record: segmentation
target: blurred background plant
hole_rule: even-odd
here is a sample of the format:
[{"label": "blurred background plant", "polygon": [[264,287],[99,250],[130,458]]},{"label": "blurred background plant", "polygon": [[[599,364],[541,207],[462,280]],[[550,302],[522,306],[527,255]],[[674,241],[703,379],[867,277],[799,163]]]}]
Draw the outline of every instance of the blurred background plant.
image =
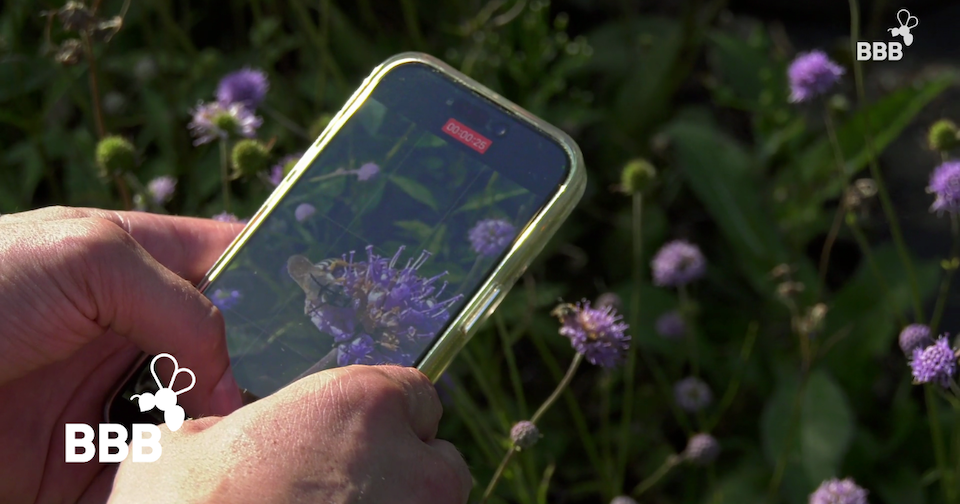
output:
[{"label": "blurred background plant", "polygon": [[[135,209],[231,219],[249,217],[374,65],[396,52],[419,49],[436,55],[574,136],[586,154],[590,183],[580,207],[449,371],[439,388],[448,408],[441,430],[464,453],[477,480],[475,499],[498,472],[489,502],[804,503],[862,502],[887,503],[960,503],[960,418],[953,349],[937,336],[960,326],[949,284],[957,266],[960,166],[950,161],[957,147],[956,55],[955,4],[931,1],[909,6],[921,22],[901,61],[859,64],[851,47],[856,40],[887,40],[899,5],[872,3],[709,1],[635,3],[610,0],[319,1],[49,1],[7,0],[0,11],[0,207],[3,214],[53,204]],[[567,319],[550,317],[559,297],[572,302],[584,297],[623,313],[632,341],[620,367],[586,366],[573,377],[581,358],[558,330]],[[796,56],[821,49],[824,61],[787,73]],[[795,89],[812,71],[819,85],[812,97]],[[227,85],[223,77],[246,67],[258,75]],[[531,413],[553,391],[559,391],[553,409]]]}]

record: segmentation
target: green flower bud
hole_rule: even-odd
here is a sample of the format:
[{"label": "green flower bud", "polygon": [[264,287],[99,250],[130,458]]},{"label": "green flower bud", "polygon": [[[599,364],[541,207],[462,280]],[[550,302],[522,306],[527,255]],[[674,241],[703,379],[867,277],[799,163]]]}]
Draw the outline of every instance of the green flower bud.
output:
[{"label": "green flower bud", "polygon": [[642,159],[636,159],[628,163],[623,169],[621,177],[621,186],[624,192],[630,194],[641,193],[647,190],[652,184],[656,176],[656,171],[653,165],[649,161]]},{"label": "green flower bud", "polygon": [[309,133],[310,137],[315,139],[319,137],[330,122],[334,116],[331,114],[323,114],[319,117],[310,125],[308,133]]},{"label": "green flower bud", "polygon": [[137,155],[134,147],[129,141],[122,137],[118,136],[108,136],[100,141],[97,145],[95,153],[96,162],[100,170],[100,175],[104,177],[120,173],[132,171],[136,165],[136,161]]},{"label": "green flower bud", "polygon": [[266,146],[256,140],[246,139],[236,143],[232,150],[231,157],[234,169],[238,175],[252,176],[268,168],[270,164],[270,153]]},{"label": "green flower bud", "polygon": [[953,149],[960,145],[960,138],[958,138],[958,128],[952,121],[945,119],[941,119],[933,124],[930,128],[928,134],[928,143],[931,150],[938,151],[948,151]]}]

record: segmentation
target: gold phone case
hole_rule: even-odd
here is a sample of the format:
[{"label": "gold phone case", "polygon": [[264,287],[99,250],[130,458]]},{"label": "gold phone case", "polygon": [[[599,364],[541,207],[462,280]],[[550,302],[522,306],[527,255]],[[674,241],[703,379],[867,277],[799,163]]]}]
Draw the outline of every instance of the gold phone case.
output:
[{"label": "gold phone case", "polygon": [[399,54],[387,60],[377,67],[330,122],[323,132],[252,218],[246,227],[212,267],[198,287],[202,292],[222,272],[264,220],[283,199],[286,194],[345,123],[360,107],[385,75],[398,66],[411,63],[425,64],[441,72],[455,81],[504,108],[511,116],[532,126],[562,145],[569,159],[570,169],[567,177],[547,203],[520,232],[512,248],[455,317],[429,350],[417,367],[433,381],[437,380],[461,348],[466,344],[477,328],[503,299],[511,287],[573,209],[583,193],[586,181],[581,150],[568,135],[439,60],[426,54],[409,52]]}]

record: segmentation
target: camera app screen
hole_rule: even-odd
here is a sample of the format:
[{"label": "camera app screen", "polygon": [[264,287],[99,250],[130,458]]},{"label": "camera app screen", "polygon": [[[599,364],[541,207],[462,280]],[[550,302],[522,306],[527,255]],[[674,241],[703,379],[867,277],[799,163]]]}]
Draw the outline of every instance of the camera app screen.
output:
[{"label": "camera app screen", "polygon": [[[503,162],[513,151],[506,148],[495,158],[502,129],[488,133],[478,119],[472,125],[455,117],[457,108],[441,105],[429,114],[405,106],[384,81],[361,106],[310,165],[227,266],[204,292],[224,314],[233,371],[240,386],[260,398],[304,375],[339,365],[390,363],[414,366],[510,247],[520,232],[547,201],[566,172],[565,155]],[[422,76],[445,89],[454,85],[435,75]],[[536,164],[558,159],[545,168]],[[461,103],[470,97],[463,91]]]}]

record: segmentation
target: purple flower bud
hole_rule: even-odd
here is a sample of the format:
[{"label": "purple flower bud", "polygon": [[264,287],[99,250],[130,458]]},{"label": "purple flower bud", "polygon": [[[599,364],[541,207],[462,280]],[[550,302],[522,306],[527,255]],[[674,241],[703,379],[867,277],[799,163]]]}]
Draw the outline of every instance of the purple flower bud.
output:
[{"label": "purple flower bud", "polygon": [[242,298],[242,294],[237,290],[215,289],[210,298],[213,303],[219,310],[224,311],[228,310],[236,306]]},{"label": "purple flower bud", "polygon": [[155,204],[162,205],[169,201],[174,194],[177,182],[175,178],[168,176],[161,176],[149,181],[147,188],[147,192]]},{"label": "purple flower bud", "polygon": [[946,388],[956,372],[957,364],[957,356],[951,348],[946,336],[941,336],[934,344],[924,348],[914,348],[912,359],[910,363],[915,383],[936,383]]},{"label": "purple flower bud", "polygon": [[296,207],[294,214],[297,221],[301,223],[316,213],[316,210],[314,206],[308,203],[302,203]]},{"label": "purple flower bud", "polygon": [[358,169],[354,171],[359,181],[363,182],[369,180],[378,174],[380,170],[379,166],[374,163],[370,162],[363,165]]},{"label": "purple flower bud", "polygon": [[788,74],[791,89],[790,102],[803,102],[827,92],[836,84],[844,73],[844,69],[828,58],[824,52],[817,50],[807,53],[801,54],[789,65]]},{"label": "purple flower bud", "polygon": [[664,338],[673,340],[683,338],[686,334],[687,329],[685,321],[679,311],[674,310],[663,314],[656,320],[655,325],[656,332]]},{"label": "purple flower bud", "polygon": [[674,389],[675,399],[678,405],[683,409],[690,412],[696,412],[705,408],[711,404],[713,398],[712,393],[708,385],[701,380],[695,377],[688,377],[675,384]]},{"label": "purple flower bud", "polygon": [[930,210],[939,213],[948,212],[956,214],[960,212],[960,161],[949,161],[941,164],[932,172],[929,185],[927,191],[934,194],[936,198]]},{"label": "purple flower bud", "polygon": [[706,271],[706,262],[699,248],[683,240],[675,240],[664,245],[656,254],[651,264],[654,284],[658,286],[677,287],[690,283],[702,277]]},{"label": "purple flower bud", "polygon": [[695,465],[699,465],[704,466],[713,463],[718,457],[720,453],[720,446],[716,439],[709,434],[700,433],[691,437],[688,442],[687,446],[682,454],[683,459]]},{"label": "purple flower bud", "polygon": [[201,145],[219,139],[224,139],[233,135],[252,138],[262,123],[262,119],[254,114],[242,104],[234,103],[225,105],[218,102],[204,103],[200,102],[192,112],[192,119],[188,126],[191,133],[195,138],[194,145]]},{"label": "purple flower bud", "polygon": [[481,256],[495,256],[501,253],[513,240],[516,234],[516,230],[514,226],[505,220],[499,219],[486,219],[478,222],[468,233],[468,238],[474,251]]},{"label": "purple flower bud", "polygon": [[540,432],[536,426],[536,425],[528,421],[520,421],[513,426],[510,433],[511,440],[513,441],[514,445],[521,449],[526,449],[534,446],[541,436]]},{"label": "purple flower bud", "polygon": [[933,343],[929,326],[921,324],[912,324],[905,327],[899,335],[899,345],[906,356],[912,356],[914,348],[925,348]]},{"label": "purple flower bud", "polygon": [[810,495],[809,504],[867,504],[867,491],[860,487],[850,478],[839,480],[835,478],[824,481],[813,494]]},{"label": "purple flower bud", "polygon": [[264,71],[246,68],[227,74],[221,80],[216,91],[217,101],[226,106],[233,104],[241,104],[253,110],[262,102],[269,88],[269,82]]},{"label": "purple flower bud", "polygon": [[627,324],[621,322],[622,317],[610,306],[592,308],[589,301],[583,300],[575,305],[575,312],[563,318],[563,323],[559,331],[561,335],[568,337],[573,348],[592,364],[604,367],[614,367],[620,363],[629,347],[631,337],[624,332],[629,328]]}]

